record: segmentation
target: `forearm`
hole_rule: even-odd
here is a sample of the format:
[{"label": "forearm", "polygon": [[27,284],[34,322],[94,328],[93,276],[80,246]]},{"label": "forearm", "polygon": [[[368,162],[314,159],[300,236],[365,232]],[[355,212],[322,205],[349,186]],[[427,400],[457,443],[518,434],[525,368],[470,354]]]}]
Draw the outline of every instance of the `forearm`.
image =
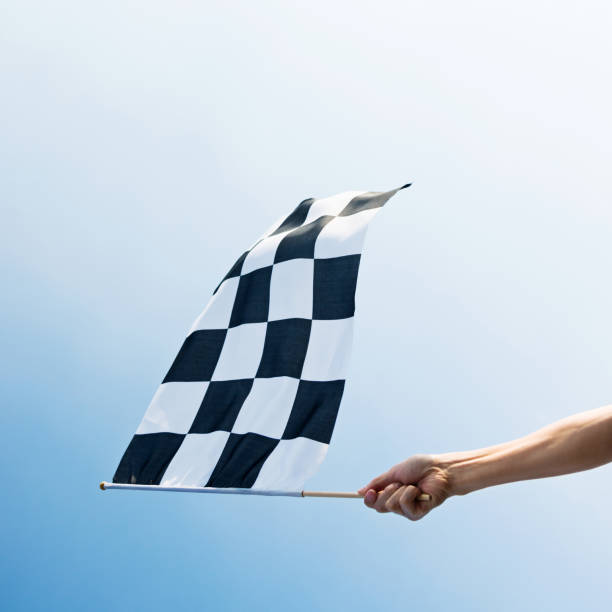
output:
[{"label": "forearm", "polygon": [[436,464],[448,473],[452,494],[462,495],[478,489],[509,482],[554,476],[589,469],[612,461],[612,405],[577,414],[559,421],[521,438],[502,444],[473,451],[438,455],[435,460]]}]

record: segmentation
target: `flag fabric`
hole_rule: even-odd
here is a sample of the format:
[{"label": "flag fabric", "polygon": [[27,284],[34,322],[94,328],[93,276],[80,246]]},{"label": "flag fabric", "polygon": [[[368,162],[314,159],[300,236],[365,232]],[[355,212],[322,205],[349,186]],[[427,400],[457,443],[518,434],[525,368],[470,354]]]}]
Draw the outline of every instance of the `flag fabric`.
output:
[{"label": "flag fabric", "polygon": [[322,462],[332,435],[345,384],[347,364],[351,348],[358,270],[366,229],[377,211],[404,185],[390,192],[345,192],[325,199],[307,199],[242,254],[220,283],[204,311],[194,323],[162,383],[155,394],[114,475],[113,482],[151,485],[299,490]]}]

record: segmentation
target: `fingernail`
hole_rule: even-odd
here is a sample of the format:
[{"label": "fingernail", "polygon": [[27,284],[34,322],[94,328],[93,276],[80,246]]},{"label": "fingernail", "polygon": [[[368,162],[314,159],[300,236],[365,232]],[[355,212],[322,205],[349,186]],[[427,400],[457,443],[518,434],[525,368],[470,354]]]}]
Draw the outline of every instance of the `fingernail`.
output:
[{"label": "fingernail", "polygon": [[366,492],[364,499],[367,503],[374,503],[376,499],[377,493],[373,490],[371,489]]}]

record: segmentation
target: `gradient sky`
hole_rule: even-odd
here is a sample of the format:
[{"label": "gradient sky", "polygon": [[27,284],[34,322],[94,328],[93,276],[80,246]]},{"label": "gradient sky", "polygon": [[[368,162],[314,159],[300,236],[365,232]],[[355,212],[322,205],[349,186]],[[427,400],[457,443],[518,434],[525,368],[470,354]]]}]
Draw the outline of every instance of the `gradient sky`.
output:
[{"label": "gradient sky", "polygon": [[195,2],[8,2],[0,7],[0,167],[2,308],[2,471],[0,601],[9,610],[449,610],[484,611],[607,609],[610,602],[612,466],[561,478],[512,484],[452,499],[419,523],[378,515],[354,500],[265,499],[97,490],[99,480],[109,479],[187,330],[232,262],[271,223],[306,197],[322,197],[350,189],[387,190],[413,180],[377,217],[369,230],[359,280],[354,349],[347,388],[328,457],[308,488],[355,490],[376,474],[413,453],[466,450],[515,438],[566,415],[612,402],[611,164],[610,5],[604,2]]}]

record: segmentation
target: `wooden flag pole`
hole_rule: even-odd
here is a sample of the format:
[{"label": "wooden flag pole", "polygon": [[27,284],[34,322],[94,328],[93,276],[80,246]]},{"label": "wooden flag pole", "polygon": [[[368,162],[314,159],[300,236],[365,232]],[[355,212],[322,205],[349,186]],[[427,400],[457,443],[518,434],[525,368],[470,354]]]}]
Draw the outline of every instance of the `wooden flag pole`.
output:
[{"label": "wooden flag pole", "polygon": [[[111,483],[103,481],[99,486],[101,490],[114,489],[156,491],[208,493],[215,494],[231,494],[273,496],[307,497],[330,498],[362,498],[363,496],[355,492],[300,491],[262,490],[239,488],[190,487],[167,487],[156,485],[147,485],[116,483]],[[428,494],[422,494],[417,497],[417,501],[429,501],[432,497]]]}]

